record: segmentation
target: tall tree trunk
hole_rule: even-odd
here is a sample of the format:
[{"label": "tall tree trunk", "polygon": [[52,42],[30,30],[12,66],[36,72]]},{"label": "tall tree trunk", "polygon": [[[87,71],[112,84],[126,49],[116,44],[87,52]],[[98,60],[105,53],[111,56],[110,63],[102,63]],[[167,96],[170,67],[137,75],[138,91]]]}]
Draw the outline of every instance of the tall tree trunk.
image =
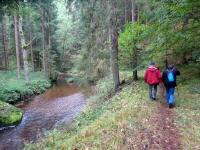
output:
[{"label": "tall tree trunk", "polygon": [[28,58],[28,54],[26,49],[26,45],[25,38],[22,27],[23,21],[23,19],[20,15],[19,22],[19,29],[21,41],[21,47],[23,54],[24,69],[25,73],[25,77],[26,81],[30,81],[30,74],[29,69]]},{"label": "tall tree trunk", "polygon": [[19,46],[19,54],[20,60],[19,58],[20,61],[20,66],[22,71],[24,67],[23,56],[22,45],[21,41],[21,37],[19,29],[19,17],[18,15],[17,28],[18,26],[17,30],[18,28],[18,32]]},{"label": "tall tree trunk", "polygon": [[2,21],[2,43],[4,51],[4,62],[5,68],[7,71],[8,67],[8,45],[7,32],[6,23],[5,16],[3,16]]},{"label": "tall tree trunk", "polygon": [[[35,70],[34,63],[34,59],[33,50],[32,41],[30,44],[31,57],[32,67],[33,73]],[[32,39],[32,32],[30,30],[30,42]]]},{"label": "tall tree trunk", "polygon": [[15,39],[15,44],[16,52],[17,66],[17,76],[19,80],[21,77],[21,73],[20,62],[20,58],[19,54],[20,56],[19,49],[19,38],[18,34],[19,36],[18,29],[18,18],[15,14],[14,17],[14,25]]},{"label": "tall tree trunk", "polygon": [[44,19],[44,10],[42,10],[41,26],[42,28],[42,46],[43,48],[42,57],[43,71],[46,75],[46,59],[45,44],[45,34]]},{"label": "tall tree trunk", "polygon": [[137,69],[137,64],[138,66],[137,62],[138,64],[137,58],[138,60],[137,55],[137,49],[136,49],[134,54],[133,57],[133,80],[138,80]]},{"label": "tall tree trunk", "polygon": [[116,92],[120,84],[119,74],[118,59],[118,34],[117,29],[113,29],[112,34],[112,41],[111,56],[111,64],[113,77],[114,83],[114,88],[115,92]]},{"label": "tall tree trunk", "polygon": [[137,9],[137,5],[135,1],[136,0],[131,0],[132,12],[131,10],[132,14],[132,22],[136,22],[138,17]]},{"label": "tall tree trunk", "polygon": [[139,5],[136,5],[136,12],[137,22],[140,23],[140,16],[139,11],[140,13],[140,9]]},{"label": "tall tree trunk", "polygon": [[[136,47],[133,51],[134,55],[133,56],[133,80],[138,80],[137,69],[137,58],[138,60],[137,56],[138,54],[137,53],[137,49]],[[135,0],[131,0],[132,4],[131,7],[132,5],[132,21],[133,23],[137,21],[138,17],[137,14],[138,14],[137,10],[137,6]]]},{"label": "tall tree trunk", "polygon": [[115,92],[117,91],[120,84],[119,74],[118,59],[118,38],[117,21],[118,21],[117,18],[117,3],[116,1],[112,1],[111,4],[112,10],[112,14],[110,19],[111,23],[111,46],[110,53],[111,63],[111,67],[114,83],[114,88]]},{"label": "tall tree trunk", "polygon": [[125,0],[124,3],[124,12],[125,24],[127,21],[127,0]]},{"label": "tall tree trunk", "polygon": [[[51,9],[49,4],[48,7],[48,49],[47,58],[48,60],[50,56],[51,46],[51,23],[50,25],[51,19]],[[52,63],[48,61],[47,68],[49,77],[52,71],[51,70],[52,68],[50,63]]]},{"label": "tall tree trunk", "polygon": [[165,50],[165,59],[164,64],[165,62],[165,67],[168,68],[168,58],[167,60],[168,56],[168,52],[169,51]]}]

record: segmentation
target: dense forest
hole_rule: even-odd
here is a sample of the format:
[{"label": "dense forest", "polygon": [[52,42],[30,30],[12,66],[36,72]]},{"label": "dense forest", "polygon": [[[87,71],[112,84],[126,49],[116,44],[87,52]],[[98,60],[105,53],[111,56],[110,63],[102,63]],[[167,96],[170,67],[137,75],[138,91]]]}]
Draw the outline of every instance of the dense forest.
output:
[{"label": "dense forest", "polygon": [[[93,94],[88,99],[87,109],[77,117],[72,129],[69,133],[65,129],[52,131],[49,135],[36,145],[26,144],[27,149],[43,148],[48,147],[54,149],[150,149],[156,149],[149,139],[145,144],[145,139],[160,134],[162,140],[163,135],[176,135],[175,139],[180,140],[171,147],[165,145],[162,141],[158,142],[161,147],[156,148],[161,149],[169,148],[174,149],[200,149],[199,131],[200,123],[198,118],[200,114],[199,110],[200,68],[200,1],[196,0],[8,0],[0,0],[0,114],[0,127],[8,126],[19,123],[23,116],[24,111],[18,108],[16,104],[44,92],[62,78],[64,83],[92,87]],[[169,110],[158,104],[149,103],[145,95],[147,91],[143,82],[144,71],[151,61],[155,61],[161,71],[169,65],[173,64],[180,69],[181,75],[177,80],[181,86],[177,98],[177,110]],[[178,128],[184,131],[180,135],[167,130],[164,133],[160,127],[157,133],[146,126],[144,120],[149,120],[150,124],[157,122],[155,126],[167,125],[178,132]],[[170,117],[177,121],[176,127],[171,123],[158,123],[163,121],[158,117]],[[150,117],[158,107],[159,116]],[[140,136],[144,136],[140,143]],[[110,116],[110,121],[105,121]],[[193,138],[189,139],[190,133]]]}]

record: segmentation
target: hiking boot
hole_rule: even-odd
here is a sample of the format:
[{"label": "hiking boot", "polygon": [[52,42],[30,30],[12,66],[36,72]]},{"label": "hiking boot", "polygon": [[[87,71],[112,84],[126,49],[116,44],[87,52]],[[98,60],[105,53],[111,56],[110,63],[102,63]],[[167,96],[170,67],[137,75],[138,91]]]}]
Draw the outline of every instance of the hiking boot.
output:
[{"label": "hiking boot", "polygon": [[169,108],[173,108],[173,104],[169,104]]},{"label": "hiking boot", "polygon": [[153,100],[156,100],[156,98],[153,98]]}]

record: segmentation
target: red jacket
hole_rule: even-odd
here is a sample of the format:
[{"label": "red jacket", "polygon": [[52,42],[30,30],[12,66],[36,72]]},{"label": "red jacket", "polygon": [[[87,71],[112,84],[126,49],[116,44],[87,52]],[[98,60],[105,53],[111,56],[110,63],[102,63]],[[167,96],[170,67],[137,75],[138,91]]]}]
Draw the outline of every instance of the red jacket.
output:
[{"label": "red jacket", "polygon": [[156,66],[149,66],[146,71],[144,76],[145,82],[151,85],[159,84],[159,83],[161,80],[161,74],[159,70]]}]

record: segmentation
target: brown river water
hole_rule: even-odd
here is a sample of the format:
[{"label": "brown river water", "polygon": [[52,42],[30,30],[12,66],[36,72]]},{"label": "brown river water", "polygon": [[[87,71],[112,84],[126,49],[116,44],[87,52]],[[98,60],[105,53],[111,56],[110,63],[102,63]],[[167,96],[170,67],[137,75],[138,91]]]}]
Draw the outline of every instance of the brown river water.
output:
[{"label": "brown river water", "polygon": [[18,150],[23,149],[24,142],[35,142],[38,138],[42,136],[45,131],[51,130],[62,125],[68,126],[73,120],[84,108],[86,104],[86,96],[88,91],[80,89],[80,88],[74,85],[57,85],[48,90],[43,94],[35,97],[33,100],[18,105],[16,106],[24,110],[24,114],[23,118],[21,122],[18,126],[11,128],[0,130],[0,150]]}]

